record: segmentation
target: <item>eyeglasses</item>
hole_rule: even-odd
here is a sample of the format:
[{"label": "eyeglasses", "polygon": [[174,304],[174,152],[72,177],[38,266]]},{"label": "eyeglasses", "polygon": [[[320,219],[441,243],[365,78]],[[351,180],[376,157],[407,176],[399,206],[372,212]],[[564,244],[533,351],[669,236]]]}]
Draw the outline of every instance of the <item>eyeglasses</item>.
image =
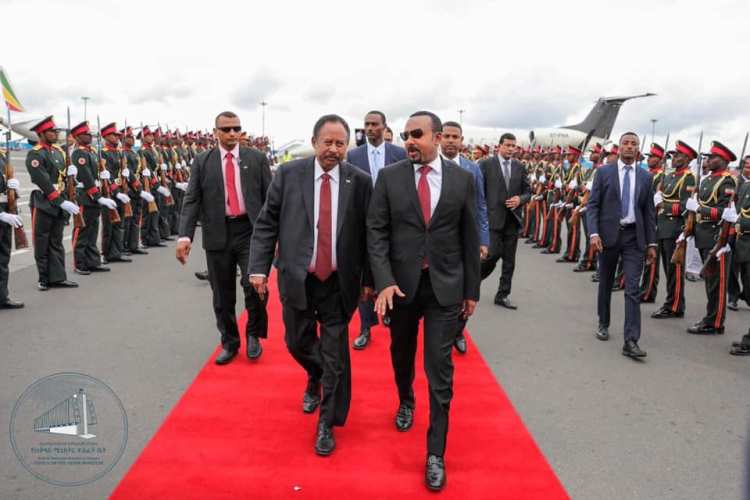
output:
[{"label": "eyeglasses", "polygon": [[217,127],[217,129],[225,133],[228,133],[232,131],[239,133],[243,130],[241,126],[235,126],[233,127]]},{"label": "eyeglasses", "polygon": [[421,138],[424,134],[424,132],[421,128],[417,128],[410,131],[405,131],[400,133],[400,136],[403,141],[407,141],[410,137],[417,139]]}]

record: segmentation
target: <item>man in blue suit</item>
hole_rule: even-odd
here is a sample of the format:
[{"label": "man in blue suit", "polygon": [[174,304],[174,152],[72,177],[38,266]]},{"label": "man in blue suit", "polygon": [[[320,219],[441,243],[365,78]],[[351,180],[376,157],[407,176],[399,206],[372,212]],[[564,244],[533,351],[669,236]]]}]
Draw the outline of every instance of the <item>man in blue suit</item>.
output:
[{"label": "man in blue suit", "polygon": [[[474,176],[476,209],[476,221],[479,234],[480,248],[480,259],[484,260],[488,257],[490,240],[486,200],[484,190],[484,179],[480,167],[475,163],[459,154],[463,146],[462,126],[458,123],[453,121],[443,122],[443,132],[441,140],[441,154],[445,159],[453,161],[465,170],[469,171]],[[455,346],[458,352],[462,354],[466,352],[467,346],[464,334],[467,318],[459,316]]]},{"label": "man in blue suit", "polygon": [[637,167],[636,160],[639,153],[639,138],[637,134],[629,132],[622,135],[619,142],[620,157],[617,161],[599,168],[594,180],[586,214],[591,243],[600,252],[599,259],[600,276],[597,305],[599,324],[595,337],[604,341],[609,339],[610,309],[611,295],[618,259],[622,258],[625,280],[625,311],[623,355],[633,358],[643,358],[647,354],[638,346],[641,330],[639,281],[643,268],[645,251],[647,265],[656,259],[656,234],[652,176],[642,168]]},{"label": "man in blue suit", "polygon": [[[384,113],[380,111],[370,111],[365,117],[364,130],[367,139],[366,143],[349,151],[347,157],[348,162],[358,167],[370,175],[374,187],[379,172],[386,166],[406,158],[405,149],[384,141],[384,134],[386,127],[386,118]],[[361,326],[359,336],[353,341],[353,349],[362,350],[368,345],[370,338],[370,328],[378,323],[378,318],[374,310],[374,301],[370,299],[359,304],[359,310]]]}]

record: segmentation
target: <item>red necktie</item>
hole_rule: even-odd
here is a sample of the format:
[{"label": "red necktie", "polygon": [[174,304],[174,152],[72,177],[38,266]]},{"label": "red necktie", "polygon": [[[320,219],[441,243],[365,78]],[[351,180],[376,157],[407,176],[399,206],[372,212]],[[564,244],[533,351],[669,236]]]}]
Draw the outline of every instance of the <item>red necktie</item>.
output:
[{"label": "red necktie", "polygon": [[[422,165],[419,169],[420,175],[421,173],[418,183],[418,196],[424,220],[426,226],[428,226],[431,218],[431,195],[427,176],[431,169],[430,165]],[[422,268],[425,269],[428,267],[428,259],[425,253]]]},{"label": "red necktie", "polygon": [[229,216],[236,216],[240,215],[240,206],[235,183],[235,168],[233,160],[233,155],[231,152],[226,154],[225,173],[225,179],[227,196],[228,196],[227,202],[229,209]]},{"label": "red necktie", "polygon": [[331,196],[330,177],[326,172],[322,176],[322,180],[320,188],[319,205],[317,246],[315,266],[315,276],[321,281],[325,281],[333,273],[332,264],[332,231]]}]

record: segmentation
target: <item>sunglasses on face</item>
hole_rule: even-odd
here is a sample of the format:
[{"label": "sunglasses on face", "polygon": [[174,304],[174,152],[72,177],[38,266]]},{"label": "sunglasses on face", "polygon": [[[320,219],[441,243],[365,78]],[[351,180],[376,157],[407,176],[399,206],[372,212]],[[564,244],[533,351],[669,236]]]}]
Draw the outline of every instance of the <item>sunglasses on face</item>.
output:
[{"label": "sunglasses on face", "polygon": [[400,138],[404,141],[408,140],[410,136],[411,137],[415,139],[419,139],[420,138],[424,135],[424,131],[422,129],[418,128],[410,131],[405,131],[400,133]]},{"label": "sunglasses on face", "polygon": [[219,130],[225,133],[228,133],[232,131],[239,133],[243,130],[241,126],[235,126],[233,127],[217,127],[218,129]]}]

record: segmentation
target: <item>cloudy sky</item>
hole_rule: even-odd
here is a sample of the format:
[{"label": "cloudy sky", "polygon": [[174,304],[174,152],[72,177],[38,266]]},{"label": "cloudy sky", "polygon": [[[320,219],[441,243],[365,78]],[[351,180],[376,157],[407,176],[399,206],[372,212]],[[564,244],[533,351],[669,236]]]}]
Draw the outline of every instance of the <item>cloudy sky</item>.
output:
[{"label": "cloudy sky", "polygon": [[14,120],[54,113],[64,126],[66,106],[71,106],[74,122],[83,119],[82,96],[89,96],[89,120],[99,114],[104,121],[168,125],[172,128],[211,128],[213,116],[223,109],[236,110],[251,133],[261,133],[260,101],[267,100],[266,129],[278,145],[293,139],[308,139],[314,120],[323,113],[339,112],[357,127],[368,109],[382,109],[398,131],[408,114],[418,109],[433,109],[445,120],[458,118],[458,109],[464,109],[464,125],[521,129],[556,126],[581,121],[598,97],[652,91],[659,96],[625,103],[613,135],[626,129],[650,134],[652,117],[657,119],[657,137],[668,133],[696,144],[700,130],[738,150],[750,125],[750,38],[747,31],[750,9],[748,0],[681,1],[663,0],[636,0],[614,4],[600,0],[513,2],[474,0],[287,1],[249,2],[212,1],[0,0],[4,35],[0,40],[0,65],[4,66],[27,113],[15,115]]}]

